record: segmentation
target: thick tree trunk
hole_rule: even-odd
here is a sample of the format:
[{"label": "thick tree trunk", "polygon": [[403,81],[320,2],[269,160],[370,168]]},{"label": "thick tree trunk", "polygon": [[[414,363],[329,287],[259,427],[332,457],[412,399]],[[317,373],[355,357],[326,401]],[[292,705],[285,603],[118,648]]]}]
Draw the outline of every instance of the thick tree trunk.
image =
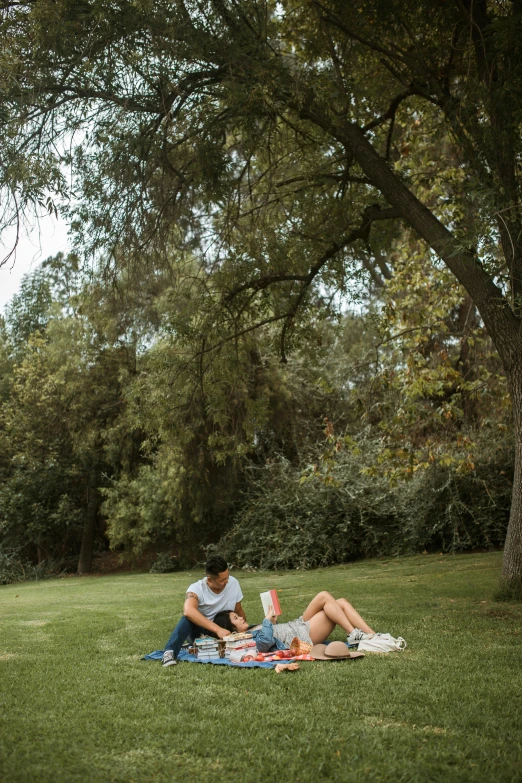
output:
[{"label": "thick tree trunk", "polygon": [[513,409],[515,441],[515,455],[513,489],[509,524],[505,541],[502,572],[503,593],[508,597],[517,597],[522,599],[522,361],[510,375],[511,396]]},{"label": "thick tree trunk", "polygon": [[89,480],[87,492],[87,511],[86,518],[83,529],[81,547],[78,565],[78,574],[87,574],[91,572],[92,566],[94,539],[98,506],[98,470],[92,469],[89,474]]}]

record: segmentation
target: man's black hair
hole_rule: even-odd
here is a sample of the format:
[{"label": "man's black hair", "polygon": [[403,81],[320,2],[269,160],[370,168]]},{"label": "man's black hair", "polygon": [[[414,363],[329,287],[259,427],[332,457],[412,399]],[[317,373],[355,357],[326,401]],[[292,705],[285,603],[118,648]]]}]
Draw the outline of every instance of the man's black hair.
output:
[{"label": "man's black hair", "polygon": [[217,555],[209,558],[205,565],[205,571],[207,575],[216,577],[217,576],[228,569],[228,565],[226,561],[223,557]]}]

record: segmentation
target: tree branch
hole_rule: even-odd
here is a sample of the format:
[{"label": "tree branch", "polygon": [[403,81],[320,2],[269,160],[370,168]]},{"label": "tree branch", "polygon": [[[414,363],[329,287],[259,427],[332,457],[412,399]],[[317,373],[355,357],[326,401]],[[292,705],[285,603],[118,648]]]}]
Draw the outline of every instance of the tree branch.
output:
[{"label": "tree branch", "polygon": [[388,120],[391,120],[393,126],[395,115],[399,106],[406,98],[410,97],[414,94],[411,89],[408,89],[398,95],[393,99],[388,108],[380,117],[376,118],[362,127],[362,131],[366,133],[370,130],[383,124]]},{"label": "tree branch", "polygon": [[283,282],[303,282],[305,288],[309,287],[324,265],[342,249],[359,239],[368,240],[371,224],[375,221],[390,219],[400,217],[399,211],[394,208],[381,209],[377,203],[366,207],[363,213],[361,225],[344,238],[338,242],[334,242],[322,255],[306,275],[276,274],[265,275],[238,285],[228,292],[223,301],[229,302],[238,295],[247,290],[253,290],[257,292],[267,288],[274,283]]}]

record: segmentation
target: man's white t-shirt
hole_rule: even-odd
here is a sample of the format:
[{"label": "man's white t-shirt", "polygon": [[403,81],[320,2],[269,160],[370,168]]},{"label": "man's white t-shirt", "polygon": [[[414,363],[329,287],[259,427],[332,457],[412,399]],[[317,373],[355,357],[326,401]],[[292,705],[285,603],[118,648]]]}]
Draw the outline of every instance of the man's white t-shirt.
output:
[{"label": "man's white t-shirt", "polygon": [[207,619],[212,620],[219,611],[233,611],[237,603],[243,599],[243,595],[240,588],[238,580],[231,575],[222,593],[214,593],[208,585],[206,577],[190,585],[187,592],[194,593],[198,598],[198,609]]}]

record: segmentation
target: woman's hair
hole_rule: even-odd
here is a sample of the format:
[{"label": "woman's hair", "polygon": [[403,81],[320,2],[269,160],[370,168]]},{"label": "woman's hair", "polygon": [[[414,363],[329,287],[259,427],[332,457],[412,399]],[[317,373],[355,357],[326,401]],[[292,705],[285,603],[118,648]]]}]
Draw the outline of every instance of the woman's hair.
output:
[{"label": "woman's hair", "polygon": [[213,622],[222,628],[234,633],[236,630],[231,620],[231,611],[221,611],[214,616]]}]

